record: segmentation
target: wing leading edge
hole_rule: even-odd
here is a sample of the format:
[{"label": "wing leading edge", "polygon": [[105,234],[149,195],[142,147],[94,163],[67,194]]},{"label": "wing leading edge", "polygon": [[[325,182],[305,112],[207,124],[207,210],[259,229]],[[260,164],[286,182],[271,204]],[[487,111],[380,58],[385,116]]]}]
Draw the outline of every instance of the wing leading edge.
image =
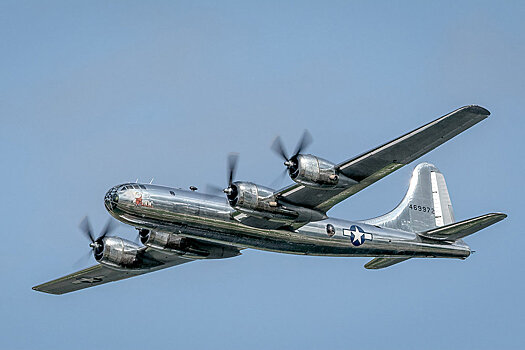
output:
[{"label": "wing leading edge", "polygon": [[338,169],[346,176],[356,181],[356,184],[343,189],[319,189],[297,184],[292,185],[277,192],[285,201],[298,205],[316,209],[325,212],[338,203],[360,191],[398,169],[418,158],[488,117],[491,113],[483,107],[473,105],[462,107],[456,110],[393,140],[337,165]]}]

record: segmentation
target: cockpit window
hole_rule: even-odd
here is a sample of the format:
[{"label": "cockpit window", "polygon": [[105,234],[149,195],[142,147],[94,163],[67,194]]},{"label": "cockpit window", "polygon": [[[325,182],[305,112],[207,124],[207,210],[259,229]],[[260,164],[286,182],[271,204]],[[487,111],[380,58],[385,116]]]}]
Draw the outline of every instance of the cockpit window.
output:
[{"label": "cockpit window", "polygon": [[138,185],[140,188],[145,190],[147,188],[143,185]]}]

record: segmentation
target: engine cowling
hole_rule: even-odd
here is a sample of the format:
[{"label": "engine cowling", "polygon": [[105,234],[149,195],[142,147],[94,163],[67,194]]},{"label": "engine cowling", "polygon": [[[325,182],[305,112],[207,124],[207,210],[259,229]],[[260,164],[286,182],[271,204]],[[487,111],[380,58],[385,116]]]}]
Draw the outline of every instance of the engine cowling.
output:
[{"label": "engine cowling", "polygon": [[228,200],[230,205],[235,209],[246,214],[270,220],[288,224],[302,222],[318,221],[326,218],[325,214],[312,209],[296,206],[288,203],[284,203],[277,199],[272,189],[249,182],[235,182],[230,185],[231,190],[227,195]]},{"label": "engine cowling", "polygon": [[339,172],[334,164],[324,159],[308,154],[307,155],[299,154],[291,159],[290,158],[289,174],[292,180],[309,187],[324,188],[334,188],[357,184],[357,182],[347,177]]},{"label": "engine cowling", "polygon": [[255,210],[260,210],[269,209],[270,207],[268,203],[272,199],[273,193],[271,189],[248,182],[235,182],[231,185],[232,189],[232,193],[227,195],[229,203],[233,207],[237,207]]},{"label": "engine cowling", "polygon": [[94,254],[95,259],[100,263],[117,270],[138,270],[149,267],[151,264],[143,259],[141,252],[141,247],[133,242],[124,239],[119,237],[107,237],[102,240],[101,247]]},{"label": "engine cowling", "polygon": [[239,250],[235,248],[201,242],[190,238],[180,236],[176,234],[167,232],[152,231],[145,229],[141,229],[139,232],[141,242],[146,246],[156,250],[167,251],[192,259],[211,259],[226,258],[240,255]]}]

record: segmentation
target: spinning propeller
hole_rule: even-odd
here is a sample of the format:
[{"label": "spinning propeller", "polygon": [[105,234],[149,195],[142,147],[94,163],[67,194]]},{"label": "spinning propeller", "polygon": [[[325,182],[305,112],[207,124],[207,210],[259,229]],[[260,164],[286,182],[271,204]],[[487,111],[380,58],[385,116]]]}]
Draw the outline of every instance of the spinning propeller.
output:
[{"label": "spinning propeller", "polygon": [[220,193],[225,193],[229,199],[235,197],[237,191],[236,186],[233,185],[233,181],[235,177],[235,174],[237,166],[239,155],[238,153],[229,153],[227,160],[227,165],[228,169],[227,174],[227,182],[228,186],[224,189],[215,185],[207,184],[206,188],[207,188],[206,192],[219,194]]},{"label": "spinning propeller", "polygon": [[295,172],[297,167],[297,156],[312,143],[313,139],[310,133],[306,130],[304,130],[302,137],[296,147],[294,154],[289,158],[283,144],[280,136],[277,136],[273,142],[271,148],[275,153],[279,155],[285,160],[284,164],[286,168],[281,177],[288,171],[291,173]]},{"label": "spinning propeller", "polygon": [[104,248],[104,239],[108,233],[110,233],[115,227],[113,220],[111,218],[109,219],[99,235],[98,238],[95,239],[88,217],[86,216],[82,221],[79,226],[82,232],[91,242],[89,245],[91,247],[94,256],[96,260],[101,259]]},{"label": "spinning propeller", "polygon": [[228,178],[227,176],[228,183],[228,187],[224,189],[223,188],[223,192],[228,195],[226,196],[231,196],[234,192],[236,187],[232,187],[233,180],[234,178],[238,160],[239,156],[237,153],[230,153],[227,160],[228,166]]}]

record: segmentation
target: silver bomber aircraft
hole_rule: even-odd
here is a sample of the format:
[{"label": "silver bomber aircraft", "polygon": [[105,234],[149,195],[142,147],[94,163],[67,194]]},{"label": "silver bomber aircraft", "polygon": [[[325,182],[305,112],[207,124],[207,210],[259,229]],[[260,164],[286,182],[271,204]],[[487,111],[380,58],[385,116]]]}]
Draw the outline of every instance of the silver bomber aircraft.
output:
[{"label": "silver bomber aircraft", "polygon": [[424,162],[415,167],[407,193],[398,206],[387,214],[367,220],[351,221],[327,217],[327,212],[330,208],[421,156],[488,117],[490,111],[478,106],[467,106],[458,109],[423,126],[369,151],[338,164],[301,152],[312,141],[306,132],[293,155],[288,157],[279,137],[274,142],[272,148],[284,158],[287,172],[295,183],[278,191],[249,182],[233,181],[237,157],[230,155],[228,185],[224,191],[226,198],[208,194],[149,184],[127,183],[113,187],[105,195],[104,203],[107,210],[114,218],[137,229],[141,244],[108,234],[113,226],[111,219],[96,239],[87,218],[81,224],[81,228],[89,239],[97,265],[34,287],[38,291],[54,294],[62,294],[198,260],[231,258],[240,255],[242,250],[247,248],[302,255],[358,257],[374,257],[364,267],[368,269],[380,269],[414,258],[451,258],[466,259],[471,253],[470,247],[461,239],[506,218],[504,213],[492,213],[461,221],[455,221],[451,202],[443,174],[433,165]]}]

